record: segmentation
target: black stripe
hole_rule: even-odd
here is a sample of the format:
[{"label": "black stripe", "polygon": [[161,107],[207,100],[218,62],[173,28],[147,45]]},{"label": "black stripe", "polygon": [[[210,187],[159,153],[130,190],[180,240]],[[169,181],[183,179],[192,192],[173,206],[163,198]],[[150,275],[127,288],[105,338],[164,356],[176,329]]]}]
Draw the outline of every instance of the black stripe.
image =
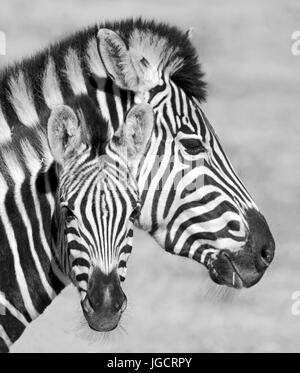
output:
[{"label": "black stripe", "polygon": [[[0,316],[0,325],[3,325],[5,331],[10,339],[12,343],[14,342],[21,336],[25,329],[25,326],[17,319],[11,314],[9,310],[5,309],[5,315]],[[0,343],[0,353],[1,351],[1,342]],[[0,340],[1,341],[1,337]]]},{"label": "black stripe", "polygon": [[0,261],[0,269],[1,267],[0,276],[0,291],[5,294],[7,300],[17,308],[22,314],[28,322],[32,320],[26,309],[21,295],[17,278],[15,274],[14,261],[13,254],[8,241],[6,232],[2,223],[2,221],[0,218],[0,246],[1,250]]},{"label": "black stripe", "polygon": [[[8,353],[9,351],[9,349],[6,344],[2,339],[0,336],[0,353]],[[0,323],[1,325],[1,321]]]},{"label": "black stripe", "polygon": [[115,131],[118,129],[120,124],[119,121],[117,110],[113,89],[113,83],[111,79],[109,78],[106,80],[105,89],[107,105],[109,109],[111,121],[111,123]]},{"label": "black stripe", "polygon": [[83,258],[77,258],[73,260],[72,265],[73,267],[78,266],[88,267],[89,269],[90,265],[90,262]]}]

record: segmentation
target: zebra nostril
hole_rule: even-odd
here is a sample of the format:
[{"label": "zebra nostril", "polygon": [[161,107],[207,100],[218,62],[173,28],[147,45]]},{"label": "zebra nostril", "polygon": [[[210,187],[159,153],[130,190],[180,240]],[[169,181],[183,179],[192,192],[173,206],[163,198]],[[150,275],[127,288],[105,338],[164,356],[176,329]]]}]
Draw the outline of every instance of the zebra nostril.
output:
[{"label": "zebra nostril", "polygon": [[119,311],[121,309],[122,305],[123,304],[118,303],[117,302],[114,306],[115,311]]},{"label": "zebra nostril", "polygon": [[273,258],[273,250],[267,245],[263,245],[262,249],[261,250],[261,258],[262,260],[265,264],[267,266],[270,264]]},{"label": "zebra nostril", "polygon": [[121,308],[121,312],[124,312],[127,306],[127,299],[125,295],[124,296],[125,298],[122,304]]},{"label": "zebra nostril", "polygon": [[120,312],[118,311],[124,312],[127,306],[127,299],[125,295],[123,295],[123,299],[116,303],[114,306],[115,311]]}]

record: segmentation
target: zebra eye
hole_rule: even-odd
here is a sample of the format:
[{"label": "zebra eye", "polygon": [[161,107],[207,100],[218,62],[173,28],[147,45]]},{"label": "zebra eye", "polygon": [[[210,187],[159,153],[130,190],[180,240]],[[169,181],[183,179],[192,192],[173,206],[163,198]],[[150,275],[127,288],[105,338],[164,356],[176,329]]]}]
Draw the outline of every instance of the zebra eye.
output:
[{"label": "zebra eye", "polygon": [[68,207],[64,206],[63,208],[63,212],[64,218],[66,223],[69,223],[73,221],[76,217],[72,211]]},{"label": "zebra eye", "polygon": [[206,150],[199,139],[191,138],[189,139],[181,139],[180,141],[181,143],[184,147],[187,153],[191,155],[198,155],[198,154],[206,152]]},{"label": "zebra eye", "polygon": [[135,222],[135,220],[137,220],[140,214],[140,207],[136,207],[131,214],[130,219],[131,222]]}]

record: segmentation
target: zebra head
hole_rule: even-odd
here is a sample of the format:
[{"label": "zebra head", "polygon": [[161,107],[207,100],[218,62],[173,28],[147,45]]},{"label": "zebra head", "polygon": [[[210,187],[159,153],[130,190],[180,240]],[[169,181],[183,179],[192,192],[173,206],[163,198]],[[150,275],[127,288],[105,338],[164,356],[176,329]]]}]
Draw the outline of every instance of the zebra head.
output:
[{"label": "zebra head", "polygon": [[189,40],[189,33],[185,34],[175,28],[169,28],[165,25],[155,25],[141,22],[137,27],[118,28],[119,34],[109,29],[100,29],[98,34],[100,54],[108,74],[120,88],[132,90],[135,96],[135,102],[147,101],[153,106],[155,114],[155,126],[151,141],[151,145],[140,165],[141,169],[138,180],[139,187],[142,192],[142,208],[139,225],[152,234],[160,245],[172,253],[192,258],[202,263],[208,268],[211,277],[217,284],[223,284],[237,288],[249,287],[257,283],[273,259],[275,244],[266,221],[232,167],[224,152],[214,131],[200,107],[200,102],[204,95],[204,85],[196,53]]},{"label": "zebra head", "polygon": [[[126,263],[132,249],[133,223],[139,211],[140,204],[137,184],[131,170],[137,157],[144,151],[153,126],[153,115],[151,105],[137,105],[130,110],[124,124],[105,146],[104,151],[99,150],[99,139],[88,130],[95,129],[95,125],[104,130],[103,120],[89,97],[83,97],[74,107],[62,105],[53,110],[49,119],[47,128],[49,145],[53,155],[59,166],[58,176],[59,182],[57,197],[60,233],[59,238],[63,267],[79,291],[84,315],[90,327],[98,331],[109,331],[116,327],[127,303],[126,297],[121,287],[121,281],[125,279],[126,271]],[[98,143],[94,149],[92,143]]]}]

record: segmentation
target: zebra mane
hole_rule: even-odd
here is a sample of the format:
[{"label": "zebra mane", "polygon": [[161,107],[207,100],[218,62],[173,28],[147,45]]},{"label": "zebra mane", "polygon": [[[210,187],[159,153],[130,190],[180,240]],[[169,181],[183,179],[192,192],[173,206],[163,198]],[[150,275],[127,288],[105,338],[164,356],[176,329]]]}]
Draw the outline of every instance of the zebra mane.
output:
[{"label": "zebra mane", "polygon": [[201,69],[196,50],[192,44],[187,33],[174,26],[152,20],[143,20],[141,17],[136,19],[128,19],[112,22],[109,21],[85,28],[53,44],[48,48],[31,57],[24,59],[20,62],[5,69],[0,76],[0,83],[7,74],[12,75],[19,69],[26,70],[29,76],[34,76],[38,68],[44,68],[48,55],[58,54],[63,57],[65,53],[71,48],[76,51],[79,56],[83,57],[87,51],[85,50],[96,38],[97,33],[100,28],[107,28],[113,30],[119,34],[129,48],[142,51],[146,58],[151,61],[155,60],[155,65],[167,70],[172,80],[188,94],[195,97],[202,102],[206,97],[206,84],[203,79],[204,75]]},{"label": "zebra mane", "polygon": [[203,79],[204,75],[199,64],[197,53],[189,38],[188,33],[184,32],[175,26],[171,26],[166,23],[139,18],[137,19],[129,19],[116,22],[108,22],[104,24],[100,24],[97,29],[104,27],[113,30],[118,33],[128,46],[126,47],[138,50],[150,62],[154,60],[154,65],[162,67],[163,70],[167,70],[172,80],[188,94],[195,97],[202,102],[206,97],[206,84]]}]

